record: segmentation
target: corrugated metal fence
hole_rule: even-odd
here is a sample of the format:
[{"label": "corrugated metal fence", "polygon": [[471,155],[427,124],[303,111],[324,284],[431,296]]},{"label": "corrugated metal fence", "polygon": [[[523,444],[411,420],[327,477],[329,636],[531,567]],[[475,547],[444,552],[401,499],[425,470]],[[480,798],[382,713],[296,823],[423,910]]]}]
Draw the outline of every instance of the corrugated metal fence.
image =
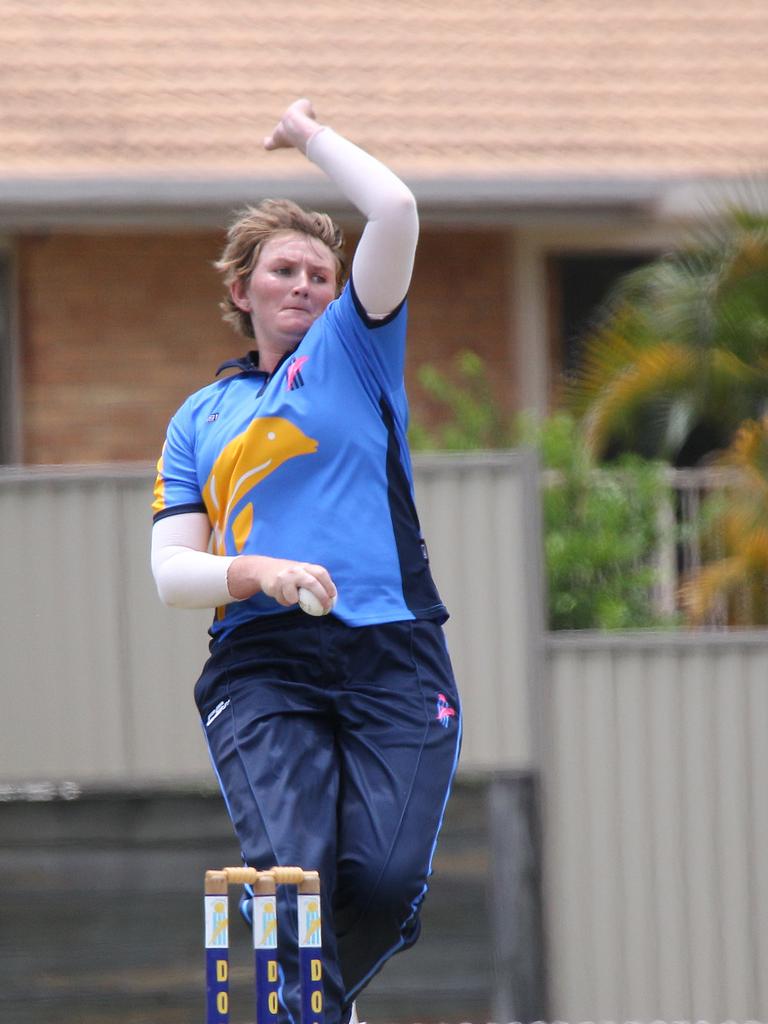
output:
[{"label": "corrugated metal fence", "polygon": [[[454,614],[447,629],[467,714],[463,770],[539,769],[543,793],[544,894],[551,1020],[768,1020],[768,743],[768,632],[544,635],[536,465],[528,454],[503,455],[421,458],[416,463],[417,493],[438,584]],[[0,718],[0,794],[20,780],[49,779],[116,784],[211,783],[190,690],[205,654],[208,613],[168,611],[157,601],[148,566],[150,470],[0,472],[0,620],[3,632],[3,703]]]},{"label": "corrugated metal fence", "polygon": [[[167,610],[158,600],[148,566],[152,472],[148,466],[122,468],[9,470],[0,471],[0,620],[3,636],[3,712],[0,716],[0,783],[43,778],[109,784],[206,783],[212,778],[190,692],[205,657],[210,612]],[[466,706],[463,769],[524,766],[531,761],[528,694],[541,627],[539,604],[527,581],[540,578],[535,517],[537,478],[535,462],[527,453],[464,457],[422,457],[416,466],[419,503],[437,581],[452,613],[447,632]]]},{"label": "corrugated metal fence", "polygon": [[546,684],[546,742],[544,764],[545,909],[549,941],[550,1015],[564,1021],[768,1020],[768,633],[747,633],[598,636],[592,635],[549,636]]}]

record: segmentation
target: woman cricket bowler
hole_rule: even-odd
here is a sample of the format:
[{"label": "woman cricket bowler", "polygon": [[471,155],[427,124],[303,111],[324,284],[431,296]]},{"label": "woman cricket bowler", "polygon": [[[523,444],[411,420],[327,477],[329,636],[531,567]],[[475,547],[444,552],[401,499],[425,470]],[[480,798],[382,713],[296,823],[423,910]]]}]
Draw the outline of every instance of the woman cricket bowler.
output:
[{"label": "woman cricket bowler", "polygon": [[[416,202],[408,188],[381,163],[318,121],[308,100],[293,102],[264,144],[268,150],[293,146],[319,167],[367,219],[346,284],[341,232],[327,215],[304,211],[287,200],[266,201],[245,211],[231,227],[218,265],[228,290],[224,317],[253,343],[248,355],[224,365],[235,371],[191,395],[170,421],[155,484],[152,566],[161,600],[174,607],[215,607],[209,657],[194,690],[212,760],[247,865],[260,869],[292,863],[320,873],[323,889],[323,952],[327,1024],[349,1021],[353,1000],[392,954],[413,944],[460,745],[460,706],[441,627],[448,615],[434,586],[413,500],[404,381],[406,301],[418,235]],[[281,1022],[298,1021],[296,918],[280,897]],[[300,587],[315,598],[315,616],[298,609]]]}]

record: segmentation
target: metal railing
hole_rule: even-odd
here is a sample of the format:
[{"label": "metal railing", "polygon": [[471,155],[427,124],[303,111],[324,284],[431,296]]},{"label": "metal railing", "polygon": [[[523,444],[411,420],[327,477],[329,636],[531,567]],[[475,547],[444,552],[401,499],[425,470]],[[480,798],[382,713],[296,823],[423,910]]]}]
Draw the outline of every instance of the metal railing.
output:
[{"label": "metal railing", "polygon": [[[656,612],[665,617],[681,616],[681,624],[685,624],[680,594],[682,585],[705,565],[725,553],[724,541],[704,525],[707,498],[739,485],[741,475],[738,470],[720,467],[684,468],[669,467],[662,472],[668,488],[667,496],[660,501],[657,511],[657,547],[647,555],[656,572],[651,598]],[[705,628],[722,628],[729,625],[729,604],[722,598],[717,600],[712,610],[700,625]],[[746,587],[738,599],[743,616],[749,621],[751,608],[749,591]],[[555,486],[561,477],[556,470],[544,470],[541,475],[544,487]],[[600,468],[594,471],[620,479],[623,471]]]},{"label": "metal railing", "polygon": [[[680,589],[684,582],[701,570],[704,565],[723,556],[725,551],[724,539],[705,527],[704,516],[707,499],[739,485],[741,476],[738,471],[727,468],[704,467],[700,468],[668,469],[665,474],[671,492],[670,501],[661,505],[658,511],[659,521],[659,546],[656,560],[658,575],[654,600],[660,612],[670,614],[681,611]],[[717,599],[712,609],[701,625],[710,628],[722,628],[729,624],[728,602],[722,597]],[[750,619],[750,596],[747,588],[738,598]]]}]

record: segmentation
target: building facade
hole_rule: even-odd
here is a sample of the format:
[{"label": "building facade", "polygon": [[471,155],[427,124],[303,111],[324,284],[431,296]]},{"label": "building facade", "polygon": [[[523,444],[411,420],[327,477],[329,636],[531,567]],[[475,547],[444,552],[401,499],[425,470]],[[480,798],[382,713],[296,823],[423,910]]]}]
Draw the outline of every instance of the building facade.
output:
[{"label": "building facade", "polygon": [[293,152],[264,153],[259,141],[293,97],[311,95],[321,117],[389,163],[412,187],[421,205],[422,236],[411,296],[409,388],[416,416],[428,420],[439,414],[415,380],[420,364],[449,367],[454,353],[469,347],[483,356],[501,407],[545,410],[556,402],[564,375],[577,364],[580,331],[617,274],[674,246],[737,181],[764,176],[768,167],[768,16],[760,0],[736,0],[726,11],[712,0],[684,9],[673,0],[620,4],[489,0],[461,5],[322,2],[312,6],[264,0],[256,17],[246,0],[125,5],[115,0],[75,0],[34,6],[9,0],[0,29],[0,284],[0,461],[36,464],[155,458],[169,417],[187,392],[208,382],[218,362],[247,348],[219,319],[220,286],[213,267],[232,210],[268,195],[285,195],[337,215],[354,238],[361,221],[320,175]]}]

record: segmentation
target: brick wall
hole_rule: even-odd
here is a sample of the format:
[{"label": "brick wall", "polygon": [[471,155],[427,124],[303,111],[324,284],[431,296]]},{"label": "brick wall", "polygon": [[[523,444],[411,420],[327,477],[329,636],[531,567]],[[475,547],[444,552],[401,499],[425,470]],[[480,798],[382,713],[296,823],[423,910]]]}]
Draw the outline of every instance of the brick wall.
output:
[{"label": "brick wall", "polygon": [[[18,246],[19,313],[22,359],[22,429],[24,462],[36,464],[156,459],[169,417],[187,394],[209,381],[218,363],[250,347],[219,320],[220,282],[211,265],[221,243],[220,233],[53,234],[20,238]],[[468,345],[487,357],[502,396],[510,393],[504,249],[502,235],[491,232],[446,233],[426,230],[422,236],[411,298],[409,386],[415,411],[431,414],[412,379],[415,368],[424,361],[440,362]]]},{"label": "brick wall", "polygon": [[483,231],[452,232],[433,230],[422,232],[409,304],[410,320],[408,379],[409,395],[413,413],[429,422],[440,416],[441,410],[427,400],[414,380],[416,368],[423,363],[436,364],[449,370],[452,359],[460,350],[471,348],[486,361],[497,400],[509,408],[515,404],[517,397],[511,361],[509,300],[511,274],[505,237],[501,232]]}]

